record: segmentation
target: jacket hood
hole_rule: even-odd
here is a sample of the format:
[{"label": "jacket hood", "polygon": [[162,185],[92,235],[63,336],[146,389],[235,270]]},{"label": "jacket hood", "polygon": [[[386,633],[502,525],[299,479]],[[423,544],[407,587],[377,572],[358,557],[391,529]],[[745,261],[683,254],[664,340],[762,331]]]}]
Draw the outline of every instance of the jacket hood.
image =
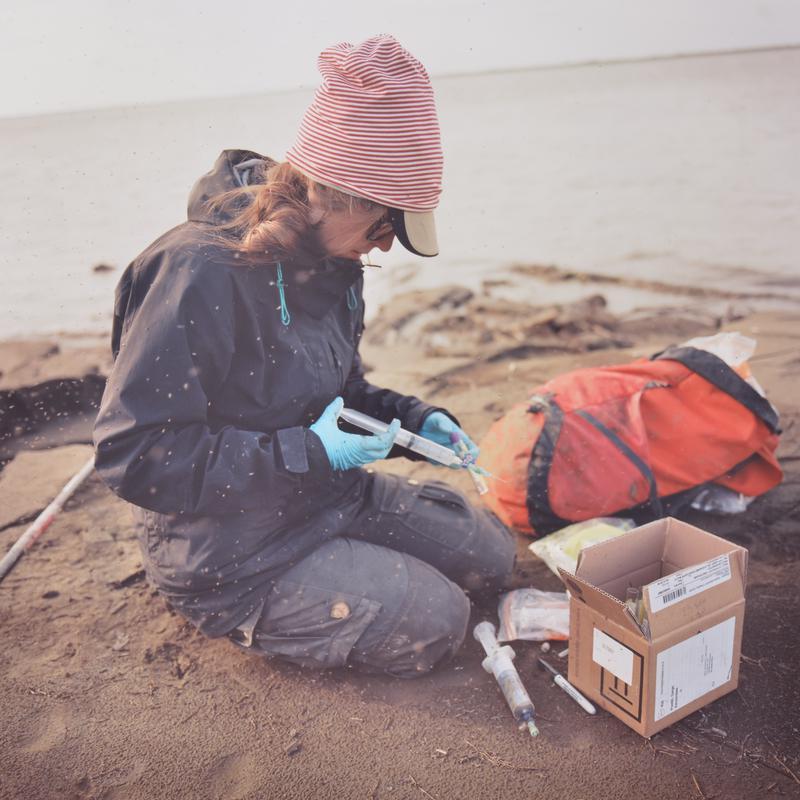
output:
[{"label": "jacket hood", "polygon": [[[188,221],[216,225],[228,222],[242,210],[249,201],[247,195],[234,199],[212,209],[208,201],[224,192],[264,182],[267,169],[275,164],[274,160],[249,150],[231,149],[222,151],[209,172],[199,178],[191,190],[188,203]],[[321,318],[363,274],[361,261],[324,256],[311,249],[306,252],[299,252],[282,260],[285,267],[285,284],[289,289],[292,300],[317,318]]]},{"label": "jacket hood", "polygon": [[226,203],[223,207],[213,210],[209,208],[208,201],[219,194],[252,184],[264,182],[265,171],[275,163],[272,159],[250,150],[226,149],[220,154],[211,170],[197,180],[190,193],[188,201],[188,221],[212,224],[220,224],[230,221],[244,206],[242,201]]}]

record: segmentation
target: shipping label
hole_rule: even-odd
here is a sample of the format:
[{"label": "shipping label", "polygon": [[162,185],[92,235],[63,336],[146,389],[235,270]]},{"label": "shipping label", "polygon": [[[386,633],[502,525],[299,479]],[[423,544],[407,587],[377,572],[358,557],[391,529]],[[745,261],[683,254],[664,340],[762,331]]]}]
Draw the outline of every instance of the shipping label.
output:
[{"label": "shipping label", "polygon": [[654,718],[658,721],[731,680],[733,667],[734,638],[736,618],[732,617],[671,647],[658,654],[657,661]]},{"label": "shipping label", "polygon": [[732,575],[731,571],[729,555],[724,554],[703,563],[674,572],[648,585],[649,600],[651,612],[656,613],[676,603],[699,593],[730,579]]},{"label": "shipping label", "polygon": [[593,646],[592,657],[595,662],[628,685],[633,683],[633,672],[634,652],[600,630],[594,627],[593,634]]}]

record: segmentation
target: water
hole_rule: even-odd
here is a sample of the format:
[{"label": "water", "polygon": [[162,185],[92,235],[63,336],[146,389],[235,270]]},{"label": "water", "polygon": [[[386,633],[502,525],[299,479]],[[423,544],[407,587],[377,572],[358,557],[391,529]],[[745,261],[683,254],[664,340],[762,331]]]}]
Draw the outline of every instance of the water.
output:
[{"label": "water", "polygon": [[[367,299],[372,309],[398,289],[454,282],[470,285],[504,276],[514,263],[556,264],[565,268],[784,297],[786,302],[800,304],[800,158],[800,49],[443,78],[435,81],[445,149],[445,189],[438,215],[441,257],[419,260],[399,248],[387,255],[375,251],[385,269],[369,273]],[[106,331],[110,322],[113,288],[124,265],[159,234],[185,218],[185,201],[194,179],[209,168],[222,148],[243,146],[280,158],[287,148],[311,93],[303,91],[228,99],[72,113],[0,121],[3,148],[0,247],[3,281],[0,338],[57,332]],[[575,290],[514,277],[510,292],[534,302],[559,301]],[[608,293],[617,308],[663,300],[656,292],[612,290]],[[115,266],[113,272],[95,273],[91,268],[100,261]]]}]

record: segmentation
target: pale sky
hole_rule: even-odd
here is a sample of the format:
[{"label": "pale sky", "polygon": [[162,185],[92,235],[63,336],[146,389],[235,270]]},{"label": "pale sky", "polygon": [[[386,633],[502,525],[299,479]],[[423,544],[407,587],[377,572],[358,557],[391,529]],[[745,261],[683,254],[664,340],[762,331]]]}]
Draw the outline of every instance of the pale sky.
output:
[{"label": "pale sky", "polygon": [[237,0],[230,2],[159,0],[9,0],[0,11],[0,70],[4,87],[0,97],[0,117],[207,97],[220,97],[316,85],[316,56],[322,48],[339,41],[357,42],[377,33],[392,33],[436,75],[522,67],[800,44],[800,2],[796,0],[467,0]]}]

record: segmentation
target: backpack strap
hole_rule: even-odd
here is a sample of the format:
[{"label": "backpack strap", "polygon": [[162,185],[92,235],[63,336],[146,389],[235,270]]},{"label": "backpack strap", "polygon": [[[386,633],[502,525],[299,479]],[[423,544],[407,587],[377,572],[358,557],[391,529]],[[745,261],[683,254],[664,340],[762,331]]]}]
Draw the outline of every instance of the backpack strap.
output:
[{"label": "backpack strap", "polygon": [[544,413],[544,423],[532,451],[528,469],[526,500],[529,522],[537,536],[545,535],[573,523],[559,517],[552,511],[549,500],[549,474],[563,422],[563,412],[551,395],[537,395],[532,398],[528,409],[528,413]]},{"label": "backpack strap", "polygon": [[690,347],[671,347],[653,356],[651,360],[660,360],[664,359],[677,361],[735,399],[763,421],[770,431],[775,434],[781,434],[778,413],[771,404],[719,357],[707,351]]},{"label": "backpack strap", "polygon": [[648,483],[650,492],[649,505],[655,520],[664,516],[663,506],[659,497],[656,481],[652,471],[645,461],[612,430],[591,414],[583,410],[577,410],[575,413],[603,433],[621,453],[627,457],[642,474]]},{"label": "backpack strap", "polygon": [[[535,533],[541,536],[572,524],[577,521],[564,519],[554,513],[549,502],[549,475],[563,424],[564,412],[551,395],[533,397],[528,411],[532,413],[544,413],[544,421],[542,429],[532,451],[528,471],[526,501],[529,521]],[[579,410],[574,412],[603,433],[616,448],[637,467],[648,482],[649,500],[637,508],[641,521],[663,518],[664,511],[652,470],[617,434],[588,412]]]}]

